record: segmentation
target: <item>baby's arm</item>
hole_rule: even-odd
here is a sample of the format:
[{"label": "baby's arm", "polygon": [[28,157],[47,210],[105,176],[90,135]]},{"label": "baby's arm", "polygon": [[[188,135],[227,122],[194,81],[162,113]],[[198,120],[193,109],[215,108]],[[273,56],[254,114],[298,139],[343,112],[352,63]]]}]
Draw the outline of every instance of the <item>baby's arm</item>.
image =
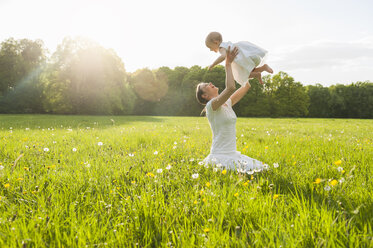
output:
[{"label": "baby's arm", "polygon": [[217,58],[209,67],[209,71],[210,70],[215,66],[219,64],[225,60],[226,54],[226,50],[224,48],[220,48],[220,51],[222,55]]}]

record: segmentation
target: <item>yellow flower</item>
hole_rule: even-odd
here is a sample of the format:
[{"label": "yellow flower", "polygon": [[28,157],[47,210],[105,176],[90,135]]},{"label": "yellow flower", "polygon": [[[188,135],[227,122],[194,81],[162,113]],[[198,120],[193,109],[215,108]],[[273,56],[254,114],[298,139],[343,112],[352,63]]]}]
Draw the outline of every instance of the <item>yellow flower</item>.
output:
[{"label": "yellow flower", "polygon": [[321,183],[321,178],[316,178],[315,182],[313,183],[317,184]]},{"label": "yellow flower", "polygon": [[206,198],[202,198],[204,199],[201,201],[206,202]]},{"label": "yellow flower", "polygon": [[223,176],[224,175],[228,172],[224,169],[223,171],[222,171]]},{"label": "yellow flower", "polygon": [[135,184],[137,182],[135,181],[131,181],[132,184]]},{"label": "yellow flower", "polygon": [[205,228],[203,231],[206,233],[207,233],[211,230],[209,228]]},{"label": "yellow flower", "polygon": [[330,183],[331,186],[334,186],[338,184],[338,181],[334,179],[334,181],[333,179]]},{"label": "yellow flower", "polygon": [[234,196],[237,197],[238,197],[239,193],[235,193]]},{"label": "yellow flower", "polygon": [[342,161],[340,160],[338,160],[333,163],[338,166],[342,164]]},{"label": "yellow flower", "polygon": [[345,172],[345,170],[342,170],[341,173],[344,174]]},{"label": "yellow flower", "polygon": [[204,192],[203,188],[200,192],[200,194],[201,196]]},{"label": "yellow flower", "polygon": [[35,194],[37,193],[37,191],[33,191],[30,193]]},{"label": "yellow flower", "polygon": [[120,187],[116,187],[117,190],[120,190]]},{"label": "yellow flower", "polygon": [[29,171],[29,168],[28,167],[24,167],[24,170]]},{"label": "yellow flower", "polygon": [[149,172],[145,175],[152,177],[156,176],[152,173],[150,172]]},{"label": "yellow flower", "polygon": [[243,184],[245,187],[247,186],[249,181],[248,181]]},{"label": "yellow flower", "polygon": [[265,149],[268,149],[268,146],[266,146]]},{"label": "yellow flower", "polygon": [[4,184],[5,189],[6,188],[9,188],[10,186],[10,184],[8,183],[6,184]]},{"label": "yellow flower", "polygon": [[206,187],[210,187],[211,186],[210,182],[206,182]]},{"label": "yellow flower", "polygon": [[253,180],[254,179],[253,175],[251,175],[251,179],[249,180]]},{"label": "yellow flower", "polygon": [[193,203],[196,204],[198,203],[196,199]]},{"label": "yellow flower", "polygon": [[18,178],[15,180],[20,181],[24,180],[22,179],[24,178]]},{"label": "yellow flower", "polygon": [[274,196],[273,194],[273,198],[274,200],[278,198],[279,198],[279,194],[275,194]]}]

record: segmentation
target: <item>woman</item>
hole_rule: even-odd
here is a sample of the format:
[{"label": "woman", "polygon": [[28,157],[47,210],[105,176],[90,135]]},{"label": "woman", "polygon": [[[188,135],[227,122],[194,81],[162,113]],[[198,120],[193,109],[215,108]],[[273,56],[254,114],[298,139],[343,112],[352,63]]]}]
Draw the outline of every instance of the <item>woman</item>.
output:
[{"label": "woman", "polygon": [[226,57],[226,87],[219,95],[218,88],[211,83],[199,83],[196,90],[196,95],[197,99],[202,105],[206,105],[206,113],[213,135],[213,139],[210,153],[204,160],[205,164],[211,164],[228,169],[234,169],[241,173],[246,173],[251,174],[262,170],[267,166],[257,160],[241,154],[236,149],[236,130],[235,128],[237,116],[231,107],[238,102],[247,92],[251,87],[249,83],[236,90],[235,86],[235,82],[233,77],[231,64],[238,53],[237,47],[231,51],[229,46]]}]

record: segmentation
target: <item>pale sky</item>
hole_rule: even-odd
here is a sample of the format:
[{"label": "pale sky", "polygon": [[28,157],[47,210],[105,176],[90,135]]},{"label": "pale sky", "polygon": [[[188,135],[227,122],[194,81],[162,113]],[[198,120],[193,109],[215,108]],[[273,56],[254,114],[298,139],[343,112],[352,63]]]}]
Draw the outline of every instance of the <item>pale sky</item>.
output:
[{"label": "pale sky", "polygon": [[178,66],[190,67],[194,65],[205,67],[212,63],[218,55],[205,47],[204,40],[209,31],[217,31],[223,34],[223,40],[235,42],[245,40],[256,44],[269,51],[268,63],[276,72],[285,71],[296,80],[305,85],[319,83],[325,86],[339,83],[344,84],[359,81],[373,80],[373,0],[263,0],[259,1],[247,0],[232,0],[228,1],[216,0],[125,0],[121,1],[109,0],[66,0],[62,1],[44,0],[0,0],[0,42],[11,37],[18,39],[42,39],[51,54],[66,36],[74,37],[79,36],[90,38],[106,48],[113,48],[124,62],[126,71],[131,72],[141,68],[155,69],[165,65],[171,68]]}]

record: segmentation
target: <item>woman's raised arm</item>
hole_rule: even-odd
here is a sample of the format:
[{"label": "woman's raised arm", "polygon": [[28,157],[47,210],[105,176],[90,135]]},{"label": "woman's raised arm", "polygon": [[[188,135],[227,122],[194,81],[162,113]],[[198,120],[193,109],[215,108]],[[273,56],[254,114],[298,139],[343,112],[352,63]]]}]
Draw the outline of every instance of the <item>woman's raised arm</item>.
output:
[{"label": "woman's raised arm", "polygon": [[214,99],[213,100],[211,104],[212,108],[214,111],[216,110],[227,101],[230,97],[235,91],[236,87],[235,86],[235,82],[233,76],[231,64],[238,53],[238,49],[235,47],[231,52],[229,46],[228,48],[225,61],[226,61],[225,69],[226,71],[226,80],[225,82],[226,86],[225,88],[219,96]]}]

